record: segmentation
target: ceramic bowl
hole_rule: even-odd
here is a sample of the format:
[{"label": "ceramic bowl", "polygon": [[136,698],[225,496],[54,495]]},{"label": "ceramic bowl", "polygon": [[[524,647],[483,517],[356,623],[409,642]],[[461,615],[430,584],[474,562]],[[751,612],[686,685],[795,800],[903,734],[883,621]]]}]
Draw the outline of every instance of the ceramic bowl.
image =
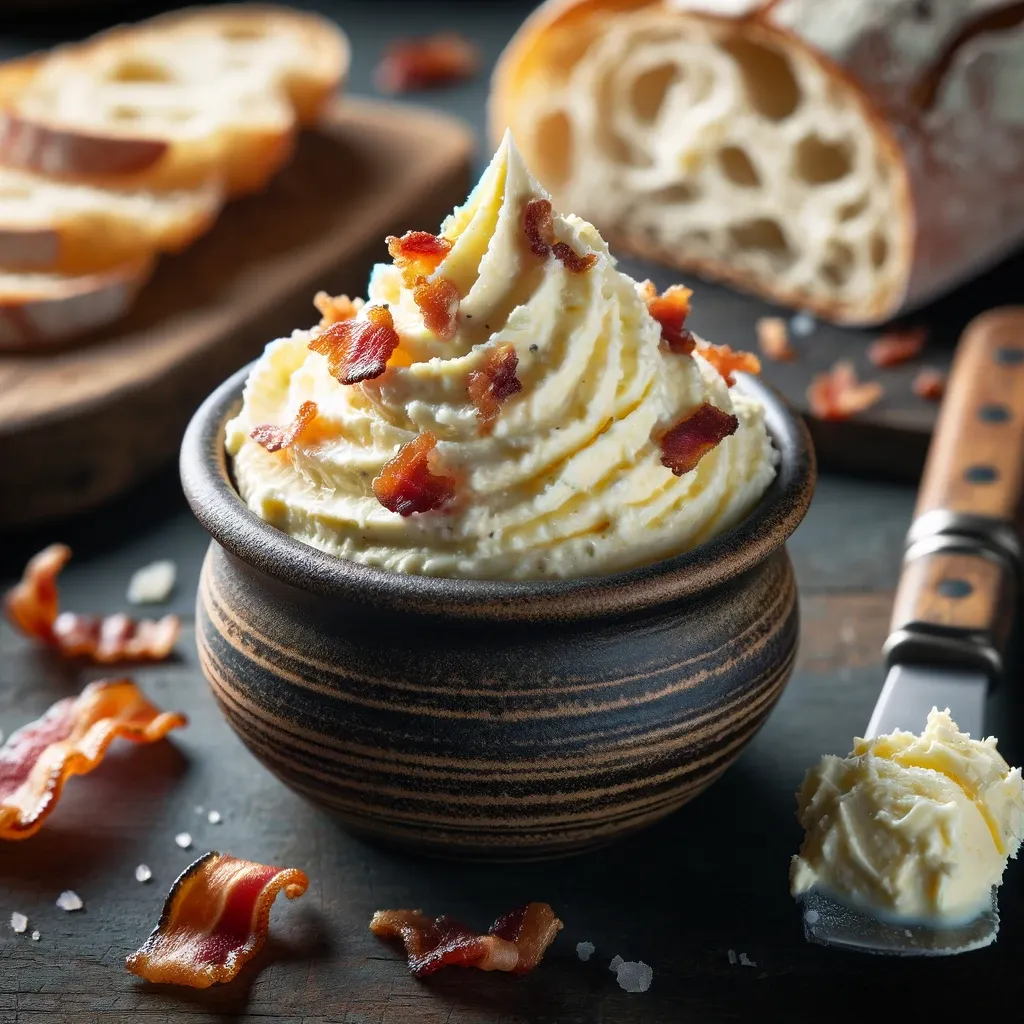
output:
[{"label": "ceramic bowl", "polygon": [[687,553],[635,570],[597,577],[551,582],[470,581],[408,576],[370,568],[317,551],[270,526],[249,511],[233,487],[223,441],[224,424],[239,408],[247,367],[225,382],[195,414],[184,440],[180,467],[186,498],[211,537],[197,599],[197,639],[202,669],[230,725],[259,760],[294,790],[335,814],[348,827],[373,839],[434,855],[498,859],[541,858],[578,852],[632,832],[674,811],[719,778],[761,726],[791,674],[798,637],[797,592],[785,544],[809,505],[815,475],[813,450],[805,428],[773,391],[746,377],[736,387],[761,399],[781,462],[777,478],[755,510],[738,526]]}]

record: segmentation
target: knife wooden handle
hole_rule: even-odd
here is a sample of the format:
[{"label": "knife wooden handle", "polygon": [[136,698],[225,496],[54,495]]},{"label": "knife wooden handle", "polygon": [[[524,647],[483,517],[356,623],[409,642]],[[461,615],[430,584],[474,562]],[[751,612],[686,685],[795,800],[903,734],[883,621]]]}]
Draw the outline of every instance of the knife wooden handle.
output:
[{"label": "knife wooden handle", "polygon": [[971,321],[958,345],[947,390],[928,455],[909,542],[949,532],[975,538],[1019,564],[1024,561],[1021,534],[1024,488],[1024,306],[992,310]]}]

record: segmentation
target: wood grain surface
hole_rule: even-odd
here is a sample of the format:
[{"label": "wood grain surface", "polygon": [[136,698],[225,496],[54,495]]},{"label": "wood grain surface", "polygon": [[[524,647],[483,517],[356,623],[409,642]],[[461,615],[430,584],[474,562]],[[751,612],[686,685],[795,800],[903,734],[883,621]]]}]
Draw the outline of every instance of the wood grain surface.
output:
[{"label": "wood grain surface", "polygon": [[210,233],[184,253],[164,260],[126,318],[100,336],[55,354],[0,356],[0,526],[37,521],[92,508],[174,457],[187,419],[203,397],[228,374],[257,354],[269,340],[319,319],[310,302],[317,289],[361,294],[371,263],[386,257],[385,235],[414,225],[434,228],[466,194],[473,143],[468,131],[448,117],[368,101],[345,99],[330,112],[321,131],[304,135],[295,158],[263,194],[228,206]]}]

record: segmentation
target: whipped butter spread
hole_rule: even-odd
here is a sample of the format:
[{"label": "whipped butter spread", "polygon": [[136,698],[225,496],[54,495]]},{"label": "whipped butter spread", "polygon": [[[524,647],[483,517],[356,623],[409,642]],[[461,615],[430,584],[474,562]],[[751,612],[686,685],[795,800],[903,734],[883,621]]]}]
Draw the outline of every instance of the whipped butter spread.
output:
[{"label": "whipped butter spread", "polygon": [[878,917],[939,925],[956,925],[970,920],[988,907],[992,888],[999,885],[1008,859],[1016,856],[1024,829],[1024,788],[1020,768],[1011,768],[997,750],[996,738],[976,740],[960,732],[947,711],[932,710],[922,735],[899,731],[870,740],[857,739],[848,757],[826,756],[809,771],[797,796],[799,821],[806,831],[804,843],[791,865],[791,891],[796,897],[814,887]]},{"label": "whipped butter spread", "polygon": [[[400,340],[382,375],[346,385],[332,376],[325,356],[308,348],[316,329],[271,342],[248,376],[241,413],[227,425],[226,440],[240,494],[255,514],[294,537],[334,555],[394,571],[435,576],[518,579],[589,576],[630,568],[687,550],[738,522],[756,504],[775,475],[777,458],[765,427],[763,407],[737,393],[704,357],[671,352],[661,342],[661,327],[648,311],[643,287],[620,271],[595,227],[574,216],[552,216],[553,240],[594,258],[586,272],[576,273],[554,256],[538,259],[524,233],[524,210],[531,201],[548,199],[507,135],[469,199],[444,222],[440,236],[449,248],[430,280],[442,276],[456,288],[459,301],[453,336],[441,337],[431,331],[400,268],[389,264],[374,267],[365,304],[355,303],[356,323],[386,304]],[[376,499],[372,482],[401,448],[427,431],[437,440],[434,457],[458,484],[458,497],[446,508],[410,515],[395,514]],[[676,475],[663,464],[656,437],[706,402],[737,418],[736,430],[701,457],[694,470]],[[484,365],[496,346],[513,346],[520,390],[507,398],[487,431],[467,393],[467,378]],[[316,420],[285,450],[269,451],[250,436],[262,424],[288,424],[309,401],[316,405]]]}]

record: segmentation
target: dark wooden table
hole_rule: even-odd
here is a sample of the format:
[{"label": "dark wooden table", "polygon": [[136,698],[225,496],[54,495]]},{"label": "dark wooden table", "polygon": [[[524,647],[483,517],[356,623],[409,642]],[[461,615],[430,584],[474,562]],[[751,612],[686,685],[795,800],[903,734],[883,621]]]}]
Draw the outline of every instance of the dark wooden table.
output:
[{"label": "dark wooden table", "polygon": [[[133,569],[159,557],[177,561],[180,581],[168,606],[187,624],[175,661],[134,673],[156,703],[188,712],[192,724],[169,742],[141,748],[119,746],[93,775],[70,782],[61,806],[36,838],[0,847],[0,1023],[277,1021],[283,1024],[614,1024],[919,1018],[925,1012],[1020,1012],[1024,986],[1024,871],[1012,864],[1001,898],[1004,925],[996,947],[945,961],[899,961],[836,953],[807,945],[787,887],[788,859],[800,841],[792,797],[806,767],[825,751],[847,751],[852,734],[864,727],[882,679],[880,658],[913,488],[832,476],[822,478],[812,510],[790,545],[802,593],[803,633],[798,668],[778,708],[737,765],[712,790],[660,825],[604,851],[553,864],[493,867],[436,862],[380,850],[354,839],[278,783],[247,754],[219,716],[197,666],[191,626],[195,586],[207,539],[187,510],[170,471],[102,511],[60,526],[0,536],[0,588],[14,581],[28,555],[52,540],[65,540],[77,551],[63,585],[65,607],[93,611],[124,609],[124,590]],[[312,881],[306,898],[274,908],[269,946],[232,985],[200,992],[146,986],[123,970],[123,959],[153,927],[169,882],[197,853],[212,848],[306,870]],[[374,908],[415,905],[484,927],[499,913],[532,898],[551,902],[567,925],[539,970],[521,979],[452,969],[422,983],[410,978],[398,951],[373,939],[366,927]],[[355,41],[354,89],[368,92],[370,69],[384,39],[396,31],[428,31],[461,10],[462,26],[494,56],[528,4],[399,4],[380,0],[372,4],[322,4],[341,18]],[[103,672],[59,663],[0,624],[0,728],[8,733]],[[615,954],[653,966],[654,984],[645,995],[620,991],[606,965]],[[1021,721],[1008,686],[991,718],[1009,757],[1021,763]],[[483,82],[424,98],[481,124]],[[93,30],[83,19],[0,41],[11,53],[48,40],[45,30]],[[85,899],[85,911],[65,914],[53,902],[68,887]],[[15,935],[6,923],[15,909],[29,916],[29,934]],[[590,963],[579,962],[574,946],[586,939],[598,948]],[[193,851],[179,850],[173,836],[186,829],[196,838]],[[745,952],[757,967],[731,965],[728,951]],[[223,823],[211,826],[195,807],[221,811]],[[148,885],[133,879],[139,862],[154,871]]]}]

